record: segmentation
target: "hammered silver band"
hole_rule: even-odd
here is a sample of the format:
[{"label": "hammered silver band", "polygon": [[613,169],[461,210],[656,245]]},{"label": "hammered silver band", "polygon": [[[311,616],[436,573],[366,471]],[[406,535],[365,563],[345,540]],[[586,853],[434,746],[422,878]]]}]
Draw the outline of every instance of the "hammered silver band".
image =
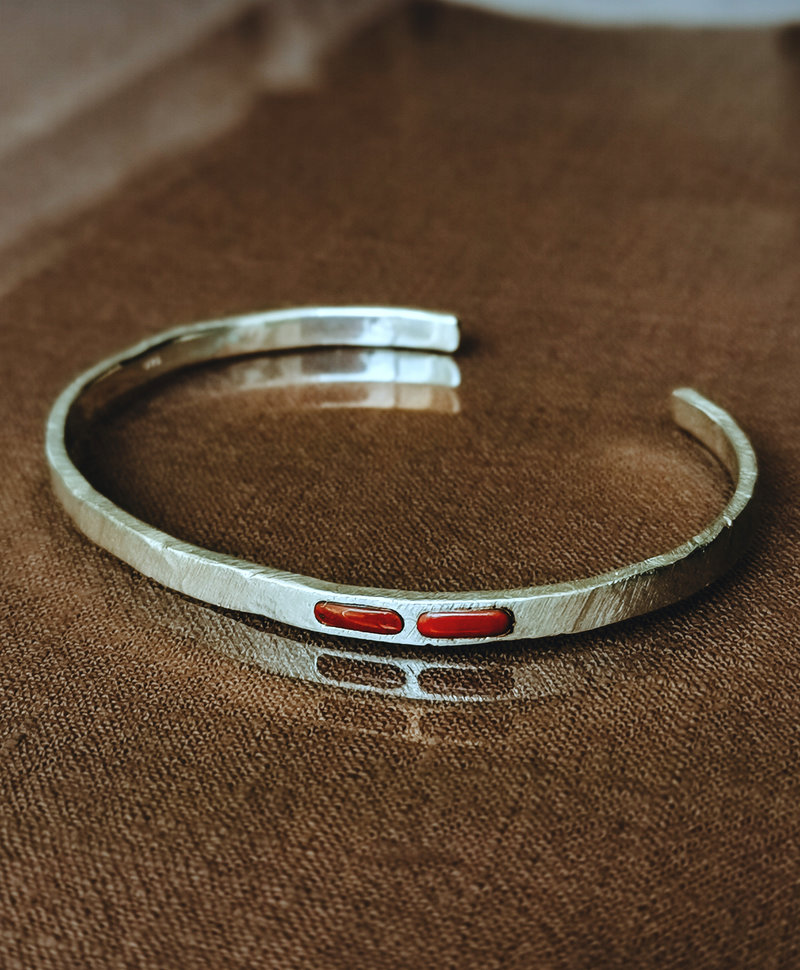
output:
[{"label": "hammered silver band", "polygon": [[67,387],[54,404],[46,426],[46,453],[55,493],[80,530],[94,542],[160,584],[215,606],[268,617],[305,630],[388,643],[448,646],[575,633],[614,623],[674,603],[711,583],[739,557],[749,540],[753,525],[752,500],[757,478],[757,462],[751,443],[730,415],[692,389],[673,390],[670,403],[674,421],[711,451],[729,472],[734,490],[722,512],[699,533],[668,552],[603,574],[552,585],[455,593],[435,593],[341,585],[272,568],[198,547],[158,530],[120,508],[92,486],[73,461],[72,445],[83,429],[113,401],[157,377],[194,364],[231,357],[317,347],[400,348],[408,352],[372,358],[371,381],[452,386],[458,373],[448,355],[459,347],[458,323],[454,316],[401,308],[321,307],[260,313],[183,326],[145,341],[92,367]]}]

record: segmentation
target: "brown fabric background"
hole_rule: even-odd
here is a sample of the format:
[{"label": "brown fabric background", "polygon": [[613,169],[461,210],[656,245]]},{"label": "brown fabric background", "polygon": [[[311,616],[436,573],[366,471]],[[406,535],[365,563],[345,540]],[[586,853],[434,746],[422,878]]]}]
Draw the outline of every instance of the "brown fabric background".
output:
[{"label": "brown fabric background", "polygon": [[[793,967],[800,963],[798,721],[800,335],[800,51],[791,33],[587,32],[428,9],[399,14],[352,45],[316,93],[267,98],[235,133],[134,183],[72,228],[62,255],[2,298],[2,518],[0,962],[4,967]],[[538,655],[548,671],[540,701],[471,705],[410,703],[284,680],[222,656],[198,634],[194,605],[144,579],[79,537],[51,497],[42,452],[42,427],[51,400],[74,373],[136,339],[177,323],[267,306],[374,302],[449,308],[463,319],[461,414],[276,410],[265,395],[209,390],[198,375],[174,381],[105,425],[86,460],[93,476],[122,504],[178,534],[230,552],[338,580],[436,589],[546,582],[626,563],[684,539],[721,505],[727,484],[711,460],[669,424],[668,390],[689,383],[730,409],[752,436],[763,467],[763,523],[751,556],[713,589],[680,606],[595,634],[504,649],[497,662]]]}]

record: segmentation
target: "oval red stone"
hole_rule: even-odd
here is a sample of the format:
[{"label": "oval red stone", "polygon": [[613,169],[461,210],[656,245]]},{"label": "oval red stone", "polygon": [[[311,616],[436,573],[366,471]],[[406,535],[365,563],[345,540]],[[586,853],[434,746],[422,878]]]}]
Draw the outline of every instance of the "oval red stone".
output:
[{"label": "oval red stone", "polygon": [[418,631],[424,636],[434,638],[469,638],[498,637],[506,634],[512,629],[513,615],[505,610],[492,608],[467,610],[426,612],[420,616],[417,622]]},{"label": "oval red stone", "polygon": [[396,612],[389,609],[322,601],[317,603],[314,610],[315,617],[323,625],[337,628],[377,634],[395,634],[400,632],[404,625],[402,617]]}]

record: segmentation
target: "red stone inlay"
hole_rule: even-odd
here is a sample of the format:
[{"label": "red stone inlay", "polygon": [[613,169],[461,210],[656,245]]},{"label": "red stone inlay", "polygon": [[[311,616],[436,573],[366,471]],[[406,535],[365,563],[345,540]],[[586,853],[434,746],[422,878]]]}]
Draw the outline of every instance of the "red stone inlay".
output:
[{"label": "red stone inlay", "polygon": [[421,615],[417,622],[418,631],[425,637],[438,638],[469,638],[498,637],[506,634],[512,629],[513,617],[510,612],[500,609],[475,609],[469,610],[428,612]]},{"label": "red stone inlay", "polygon": [[377,634],[395,634],[400,632],[404,625],[402,617],[394,611],[388,609],[328,602],[320,602],[315,605],[314,613],[317,620],[324,625],[344,629]]}]

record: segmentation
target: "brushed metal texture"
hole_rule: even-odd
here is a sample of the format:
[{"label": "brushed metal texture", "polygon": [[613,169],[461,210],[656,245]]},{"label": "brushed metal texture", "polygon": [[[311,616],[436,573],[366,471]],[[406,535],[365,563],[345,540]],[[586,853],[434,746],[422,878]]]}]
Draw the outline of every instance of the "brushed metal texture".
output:
[{"label": "brushed metal texture", "polygon": [[[337,636],[422,646],[430,642],[417,629],[418,616],[429,611],[504,609],[513,615],[513,624],[503,639],[535,638],[585,631],[645,613],[681,599],[710,584],[744,552],[752,530],[757,461],[748,438],[730,415],[694,390],[682,387],[671,394],[673,420],[712,452],[726,468],[734,484],[733,493],[721,513],[700,532],[672,550],[609,572],[558,584],[512,589],[441,593],[349,586],[279,570],[198,547],[161,531],[131,515],[94,489],[71,459],[70,444],[85,425],[121,395],[161,375],[203,361],[311,347],[373,348],[358,379],[409,385],[453,387],[459,383],[458,368],[447,355],[458,348],[458,321],[451,315],[399,308],[359,307],[319,307],[259,313],[184,326],[145,341],[91,368],[67,387],[54,404],[46,426],[46,453],[55,494],[80,530],[94,542],[160,584],[215,606],[272,618],[286,624],[319,633],[331,632],[314,617],[314,606],[320,601],[395,610],[404,619],[403,631],[393,635],[337,630]],[[491,642],[489,638],[436,639],[436,647]]]}]

